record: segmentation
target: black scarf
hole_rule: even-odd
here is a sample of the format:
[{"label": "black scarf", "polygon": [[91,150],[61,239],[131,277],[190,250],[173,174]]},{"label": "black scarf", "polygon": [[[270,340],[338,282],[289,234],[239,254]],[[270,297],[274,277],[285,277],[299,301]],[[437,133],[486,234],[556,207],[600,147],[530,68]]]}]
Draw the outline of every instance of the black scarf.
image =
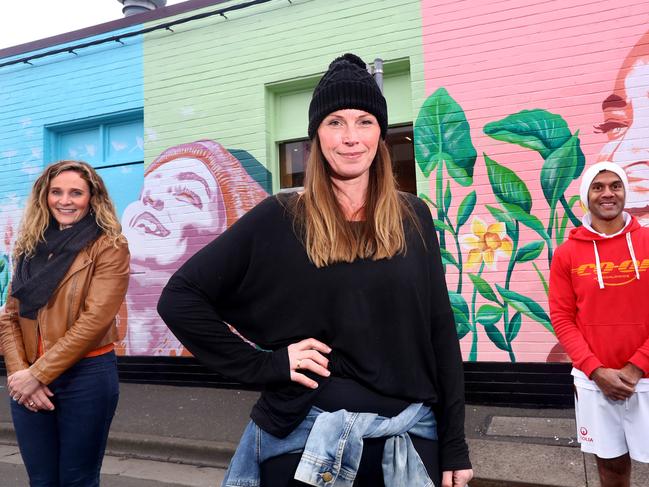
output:
[{"label": "black scarf", "polygon": [[19,312],[20,316],[31,319],[36,319],[38,310],[48,302],[52,294],[70,267],[80,250],[98,238],[102,231],[96,222],[94,214],[89,212],[86,216],[71,227],[61,230],[53,217],[44,235],[45,239],[37,244],[34,255],[28,258],[22,256],[17,263],[12,282],[12,296],[20,301]]}]

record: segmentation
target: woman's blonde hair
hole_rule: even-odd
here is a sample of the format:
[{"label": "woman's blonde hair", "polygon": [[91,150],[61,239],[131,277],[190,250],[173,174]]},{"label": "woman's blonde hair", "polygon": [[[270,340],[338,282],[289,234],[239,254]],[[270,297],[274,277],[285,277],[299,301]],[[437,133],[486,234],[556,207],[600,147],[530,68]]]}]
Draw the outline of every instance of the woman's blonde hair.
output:
[{"label": "woman's blonde hair", "polygon": [[305,188],[301,196],[297,199],[295,213],[297,226],[303,239],[309,259],[319,268],[338,262],[351,262],[359,258],[370,258],[374,260],[389,258],[406,251],[406,239],[404,227],[404,219],[420,229],[413,210],[404,197],[399,194],[394,176],[389,152],[384,140],[380,140],[375,158],[369,170],[369,179],[364,210],[365,220],[361,222],[351,222],[346,219],[337,200],[331,180],[329,165],[321,150],[317,134],[312,141],[310,154],[306,165]]},{"label": "woman's blonde hair", "polygon": [[125,240],[121,233],[121,226],[117,217],[113,203],[108,194],[105,184],[94,168],[87,163],[80,161],[62,160],[47,167],[34,184],[25,209],[13,253],[15,260],[23,255],[32,256],[38,243],[44,240],[46,231],[51,221],[51,214],[49,210],[47,201],[49,188],[51,180],[65,171],[75,171],[88,185],[91,193],[90,204],[90,211],[94,213],[96,222],[114,245]]}]

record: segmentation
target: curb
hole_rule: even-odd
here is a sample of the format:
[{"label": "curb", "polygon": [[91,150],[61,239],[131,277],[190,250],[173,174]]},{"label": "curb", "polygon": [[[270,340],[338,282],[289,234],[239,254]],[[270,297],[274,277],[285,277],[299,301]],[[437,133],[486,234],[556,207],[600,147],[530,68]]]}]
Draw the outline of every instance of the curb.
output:
[{"label": "curb", "polygon": [[[236,444],[230,443],[172,437],[166,437],[118,432],[110,432],[108,440],[106,455],[176,463],[205,467],[226,468],[236,448]],[[577,478],[570,479],[577,482],[572,484],[563,479],[554,482],[545,475],[515,474],[510,470],[519,470],[515,466],[495,468],[485,449],[491,453],[504,447],[520,448],[522,444],[511,444],[500,442],[468,439],[478,477],[471,481],[471,487],[574,487],[584,485]],[[0,444],[16,445],[17,441],[12,423],[0,422]],[[564,446],[558,450],[567,450]],[[486,468],[490,463],[492,468]],[[532,445],[532,450],[537,449]]]},{"label": "curb", "polygon": [[[210,441],[136,434],[120,432],[110,432],[106,450],[106,455],[185,464],[204,467],[226,468],[236,448],[236,444]],[[18,445],[12,423],[0,422],[0,444]]]},{"label": "curb", "polygon": [[160,461],[186,464],[190,465],[208,467],[227,468],[230,460],[236,450],[236,445],[224,442],[163,437],[116,432],[109,434],[106,452],[109,455]]}]

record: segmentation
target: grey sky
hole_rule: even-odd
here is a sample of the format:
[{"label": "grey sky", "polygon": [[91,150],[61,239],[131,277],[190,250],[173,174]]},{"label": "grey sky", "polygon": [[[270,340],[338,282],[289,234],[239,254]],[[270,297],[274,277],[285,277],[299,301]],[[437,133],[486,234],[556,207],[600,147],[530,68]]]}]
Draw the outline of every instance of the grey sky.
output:
[{"label": "grey sky", "polygon": [[[0,0],[0,49],[21,44],[117,19],[122,17],[122,4],[117,0]],[[176,4],[186,0],[168,0],[167,5]]]}]

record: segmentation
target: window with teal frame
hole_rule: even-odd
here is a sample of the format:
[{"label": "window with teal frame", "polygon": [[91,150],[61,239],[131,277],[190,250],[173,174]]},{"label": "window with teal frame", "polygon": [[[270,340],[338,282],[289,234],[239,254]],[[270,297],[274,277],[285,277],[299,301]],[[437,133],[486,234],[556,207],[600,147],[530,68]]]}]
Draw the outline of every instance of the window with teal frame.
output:
[{"label": "window with teal frame", "polygon": [[107,186],[110,195],[116,206],[117,213],[120,218],[127,205],[138,198],[143,184],[144,162],[144,130],[142,109],[127,112],[102,116],[47,126],[46,148],[45,152],[51,162],[67,159],[84,161],[95,167]]}]

